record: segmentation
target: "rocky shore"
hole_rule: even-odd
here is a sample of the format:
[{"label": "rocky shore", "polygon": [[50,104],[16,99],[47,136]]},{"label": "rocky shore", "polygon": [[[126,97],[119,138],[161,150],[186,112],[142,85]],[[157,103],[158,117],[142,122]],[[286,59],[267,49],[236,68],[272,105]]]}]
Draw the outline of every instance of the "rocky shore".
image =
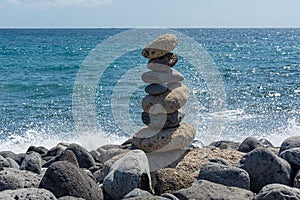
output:
[{"label": "rocky shore", "polygon": [[121,145],[106,145],[90,151],[77,144],[67,144],[61,143],[50,149],[32,146],[28,148],[26,152],[17,154],[11,151],[0,151],[0,199],[11,200],[19,199],[44,200],[69,200],[84,199],[88,200],[141,199],[195,199],[204,200],[208,199],[241,200],[249,199],[260,200],[300,199],[300,135],[286,139],[279,147],[275,147],[266,140],[258,140],[252,137],[248,137],[241,143],[230,141],[220,141],[214,142],[207,146],[203,146],[201,142],[196,140],[186,149],[184,155],[169,165],[159,169],[151,171],[147,153],[134,146],[130,139]]}]

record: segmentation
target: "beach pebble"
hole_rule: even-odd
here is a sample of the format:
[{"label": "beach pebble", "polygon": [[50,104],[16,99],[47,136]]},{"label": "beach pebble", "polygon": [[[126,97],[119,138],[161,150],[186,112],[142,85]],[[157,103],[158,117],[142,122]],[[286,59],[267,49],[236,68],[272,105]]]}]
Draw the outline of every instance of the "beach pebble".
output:
[{"label": "beach pebble", "polygon": [[165,85],[161,84],[154,83],[149,85],[145,88],[145,92],[151,95],[159,95],[167,91],[168,89]]},{"label": "beach pebble", "polygon": [[295,168],[296,169],[300,169],[300,147],[296,148],[294,148],[288,149],[282,152],[281,152],[279,156],[289,162],[291,166]]},{"label": "beach pebble", "polygon": [[259,193],[257,195],[254,200],[300,200],[300,191],[299,189],[290,187],[282,184],[278,184],[274,183],[275,184],[270,184],[263,187]]},{"label": "beach pebble", "polygon": [[152,128],[157,128],[161,129],[172,128],[178,126],[180,122],[181,122],[185,115],[184,111],[181,109],[179,109],[179,110],[173,113],[169,114],[157,114],[155,115],[144,112],[142,114],[142,120],[144,124]]},{"label": "beach pebble", "polygon": [[168,70],[176,64],[178,60],[178,56],[177,55],[172,53],[169,53],[164,56],[159,58],[149,60],[148,64],[147,62],[147,66],[150,70],[154,71],[163,72],[169,71]]},{"label": "beach pebble", "polygon": [[223,165],[230,166],[230,165],[225,159],[221,158],[217,158],[219,157],[211,159],[210,158],[209,162],[214,163],[222,164]]},{"label": "beach pebble", "polygon": [[112,165],[110,170],[108,174],[104,179],[103,184],[103,188],[105,192],[111,199],[115,200],[120,199],[134,189],[137,188],[148,191],[152,191],[151,184],[150,171],[147,156],[143,151],[139,150],[132,150],[124,155],[123,157],[119,159]]},{"label": "beach pebble", "polygon": [[57,200],[57,199],[54,195],[54,194],[49,191],[44,189],[32,188],[23,188],[25,189],[8,190],[0,192],[0,199],[7,200]]},{"label": "beach pebble", "polygon": [[164,169],[159,169],[154,172],[152,178],[153,182],[153,186],[155,193],[155,194],[160,195],[164,193],[172,193],[180,189],[190,187],[195,180],[195,179],[186,172],[182,170],[178,169],[170,168],[162,168]]},{"label": "beach pebble", "polygon": [[240,168],[241,168],[247,171],[250,177],[250,181],[251,185],[250,184],[251,191],[255,192],[259,192],[262,187],[269,184],[274,183],[278,183],[287,185],[291,185],[291,167],[288,162],[274,154],[273,152],[268,149],[259,147],[255,149],[247,154],[241,159],[240,164]]},{"label": "beach pebble", "polygon": [[65,196],[70,196],[79,197],[88,200],[103,199],[103,195],[101,189],[92,178],[85,173],[80,169],[71,163],[66,161],[58,161],[49,166],[39,186],[41,188],[47,189],[53,193],[57,198]]},{"label": "beach pebble", "polygon": [[31,153],[25,157],[20,167],[21,170],[26,170],[31,171],[38,174],[41,174],[42,170],[41,171],[42,165],[42,159],[40,154],[36,152],[33,152]]},{"label": "beach pebble", "polygon": [[28,188],[34,187],[36,188],[38,187],[41,180],[42,176],[37,174],[30,171],[25,170],[21,170],[13,168],[4,168],[4,169],[0,171],[0,191],[11,189]]},{"label": "beach pebble", "polygon": [[178,39],[175,35],[171,34],[165,34],[160,36],[149,44],[143,49],[142,54],[143,56],[150,59],[162,57],[170,52],[175,48],[178,43]]},{"label": "beach pebble", "polygon": [[164,93],[160,95],[152,96],[154,95],[148,95],[142,99],[142,107],[145,112],[152,114],[163,114],[167,113],[168,114],[176,112],[178,110],[186,104],[188,97],[189,92],[188,88],[184,85],[180,86],[182,87],[178,87],[169,92]]},{"label": "beach pebble", "polygon": [[169,70],[165,72],[163,72],[149,71],[142,74],[141,79],[146,83],[152,84],[153,83],[161,84],[162,83],[170,83],[183,81],[184,79],[183,75],[176,70],[172,69]]},{"label": "beach pebble", "polygon": [[204,180],[199,180],[189,188],[179,190],[174,193],[173,193],[178,199],[183,200],[193,199],[206,200],[216,199],[229,200],[252,200],[254,196],[254,194],[250,191],[243,189],[235,187],[230,187]]},{"label": "beach pebble", "polygon": [[68,146],[67,149],[73,151],[77,159],[78,163],[81,168],[87,168],[87,169],[96,165],[93,157],[86,149],[81,146],[77,144],[73,143]]},{"label": "beach pebble", "polygon": [[230,166],[225,165],[217,163],[210,163],[212,162],[202,165],[197,179],[203,180],[207,180],[212,182],[221,184],[226,186],[237,187],[249,190],[250,188],[250,178],[247,172],[244,170],[236,167]]},{"label": "beach pebble", "polygon": [[179,127],[165,129],[159,130],[161,129],[153,129],[149,127],[145,127],[138,131],[133,137],[132,141],[135,146],[142,150],[146,152],[160,152],[171,151],[177,149],[181,149],[186,147],[190,145],[194,138],[196,133],[195,128],[191,125],[185,123],[181,123]]},{"label": "beach pebble", "polygon": [[57,156],[51,159],[44,164],[43,167],[48,167],[53,163],[59,161],[67,161],[73,164],[78,167],[79,167],[79,166],[76,156],[73,152],[74,151],[72,151],[68,149],[66,149],[66,150],[62,152]]},{"label": "beach pebble", "polygon": [[300,147],[300,136],[292,136],[294,137],[290,137],[284,140],[281,145],[280,149],[279,154],[285,150],[289,149],[294,148]]},{"label": "beach pebble", "polygon": [[247,137],[240,145],[238,149],[238,150],[242,152],[247,153],[253,150],[254,149],[259,147],[263,147],[264,146],[260,141],[253,137]]}]

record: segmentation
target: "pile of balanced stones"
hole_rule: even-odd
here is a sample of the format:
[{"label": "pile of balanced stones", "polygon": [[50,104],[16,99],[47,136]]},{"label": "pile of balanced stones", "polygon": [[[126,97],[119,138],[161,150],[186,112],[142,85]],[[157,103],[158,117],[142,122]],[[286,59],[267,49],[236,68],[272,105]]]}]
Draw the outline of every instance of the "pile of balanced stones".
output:
[{"label": "pile of balanced stones", "polygon": [[182,107],[187,103],[189,90],[182,82],[184,79],[183,75],[173,68],[178,60],[178,56],[172,52],[178,43],[178,38],[172,34],[164,34],[153,41],[144,48],[142,52],[143,56],[149,59],[147,66],[150,71],[144,73],[141,77],[145,83],[149,84],[145,89],[145,91],[148,95],[142,99],[142,105],[143,111],[142,116],[142,121],[146,126],[137,132],[134,136],[132,142],[138,148],[146,152],[168,152],[174,150],[183,149],[190,145],[195,137],[195,130],[193,126],[189,124],[181,122],[185,114]]}]

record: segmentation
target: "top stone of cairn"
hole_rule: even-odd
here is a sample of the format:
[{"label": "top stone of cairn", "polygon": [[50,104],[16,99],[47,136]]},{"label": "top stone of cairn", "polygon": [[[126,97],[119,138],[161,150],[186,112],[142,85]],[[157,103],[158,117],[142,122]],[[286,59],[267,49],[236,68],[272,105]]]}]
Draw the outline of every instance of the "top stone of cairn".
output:
[{"label": "top stone of cairn", "polygon": [[153,41],[144,48],[142,52],[142,55],[147,58],[150,59],[158,58],[163,56],[167,54],[173,50],[176,46],[178,43],[178,39],[175,35],[171,34],[164,34]]}]

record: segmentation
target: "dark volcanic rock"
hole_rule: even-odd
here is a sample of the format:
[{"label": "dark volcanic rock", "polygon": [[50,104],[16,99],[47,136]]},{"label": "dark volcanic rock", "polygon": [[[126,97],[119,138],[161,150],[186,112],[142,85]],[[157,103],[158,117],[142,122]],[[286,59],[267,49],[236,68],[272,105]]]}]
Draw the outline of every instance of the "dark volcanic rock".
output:
[{"label": "dark volcanic rock", "polygon": [[208,146],[212,146],[217,147],[221,149],[232,149],[237,150],[239,148],[240,144],[239,142],[227,141],[216,141],[218,142],[213,142]]},{"label": "dark volcanic rock", "polygon": [[49,166],[39,186],[40,188],[44,188],[52,192],[58,198],[64,196],[71,196],[83,198],[87,200],[103,199],[103,195],[101,190],[94,180],[87,175],[77,167],[71,163],[66,161],[58,161]]},{"label": "dark volcanic rock", "polygon": [[4,168],[4,170],[1,170],[0,173],[0,191],[11,189],[28,188],[34,187],[38,187],[40,182],[42,178],[41,176],[35,173],[25,170],[21,170],[13,168]]},{"label": "dark volcanic rock", "polygon": [[73,164],[78,167],[79,167],[79,165],[77,161],[76,155],[71,150],[67,149],[66,150],[62,152],[57,156],[51,159],[44,164],[43,167],[48,167],[53,163],[59,161],[67,161]]},{"label": "dark volcanic rock", "polygon": [[292,136],[294,137],[290,137],[286,139],[285,139],[281,145],[280,149],[279,154],[285,150],[289,149],[294,148],[300,147],[300,136]]},{"label": "dark volcanic rock", "polygon": [[151,197],[154,195],[149,192],[144,190],[139,189],[141,188],[136,188],[134,189],[124,196],[124,200],[125,199],[136,197],[144,197],[151,196]]},{"label": "dark volcanic rock", "polygon": [[207,163],[203,165],[202,166],[199,173],[198,178],[199,179],[210,181],[212,182],[221,184],[226,186],[237,187],[249,190],[250,188],[250,178],[248,174],[245,170],[236,167],[215,163]]},{"label": "dark volcanic rock", "polygon": [[180,123],[184,117],[185,115],[184,111],[181,109],[179,109],[179,110],[173,113],[169,114],[155,114],[157,115],[147,113],[145,112],[142,113],[142,120],[144,124],[150,127],[157,128],[161,128],[163,129],[177,127]]},{"label": "dark volcanic rock", "polygon": [[38,174],[41,174],[42,170],[41,171],[42,165],[42,159],[40,154],[35,152],[33,152],[31,153],[25,157],[20,167],[21,170],[26,170],[31,171]]},{"label": "dark volcanic rock", "polygon": [[295,188],[299,188],[300,190],[300,170],[296,170],[298,171],[296,173],[293,182],[294,180],[293,185]]},{"label": "dark volcanic rock", "polygon": [[209,161],[209,162],[216,163],[224,165],[229,166],[229,164],[225,159],[221,158],[214,158],[210,160]]},{"label": "dark volcanic rock", "polygon": [[93,157],[92,156],[86,149],[81,146],[77,144],[70,144],[67,149],[73,151],[73,152],[76,156],[78,163],[81,168],[87,168],[87,169],[91,167],[95,166],[95,162]]},{"label": "dark volcanic rock", "polygon": [[204,180],[199,180],[198,182],[194,184],[190,187],[185,189],[181,189],[173,194],[180,200],[188,200],[192,199],[203,200],[252,200],[254,196],[254,194],[250,191],[243,189],[235,187],[230,187],[215,183]]},{"label": "dark volcanic rock", "polygon": [[30,152],[34,152],[38,153],[42,156],[46,156],[48,151],[49,150],[42,146],[37,147],[33,146],[30,146],[27,151],[27,153]]},{"label": "dark volcanic rock", "polygon": [[149,85],[145,88],[145,92],[151,95],[159,95],[167,91],[168,90],[167,86],[166,86],[162,84],[153,83]]},{"label": "dark volcanic rock", "polygon": [[259,192],[262,187],[269,184],[274,183],[278,183],[287,185],[291,185],[291,167],[288,162],[281,158],[277,156],[271,151],[265,148],[257,148],[250,152],[243,157],[240,162],[240,168],[241,168],[247,171],[250,177],[250,183],[251,183],[250,187],[253,192]]},{"label": "dark volcanic rock", "polygon": [[294,148],[288,149],[282,152],[281,152],[279,156],[287,161],[291,164],[291,166],[297,169],[299,169],[300,167],[300,148],[298,147],[299,148]]},{"label": "dark volcanic rock", "polygon": [[23,188],[25,189],[8,190],[0,192],[0,199],[7,200],[57,200],[55,196],[49,191],[44,189],[32,188]]},{"label": "dark volcanic rock", "polygon": [[187,188],[191,186],[195,179],[192,177],[186,172],[182,170],[171,168],[162,168],[164,169],[159,169],[154,172],[154,175],[152,179],[153,181],[153,185],[155,193],[156,194],[160,195],[164,193],[171,193],[183,188]]},{"label": "dark volcanic rock", "polygon": [[255,200],[300,200],[300,191],[299,189],[290,187],[285,185],[279,184],[270,184],[263,187],[256,197]]},{"label": "dark volcanic rock", "polygon": [[264,146],[260,141],[253,137],[247,137],[240,145],[238,149],[238,150],[242,152],[247,153],[253,150],[254,149],[259,147],[263,147]]},{"label": "dark volcanic rock", "polygon": [[150,171],[146,154],[140,150],[132,150],[126,154],[121,158],[114,163],[111,168],[108,174],[104,179],[103,184],[103,188],[106,194],[113,200],[117,199],[121,199],[123,197],[132,190],[136,188],[139,188],[147,191],[151,191],[151,184]]}]

